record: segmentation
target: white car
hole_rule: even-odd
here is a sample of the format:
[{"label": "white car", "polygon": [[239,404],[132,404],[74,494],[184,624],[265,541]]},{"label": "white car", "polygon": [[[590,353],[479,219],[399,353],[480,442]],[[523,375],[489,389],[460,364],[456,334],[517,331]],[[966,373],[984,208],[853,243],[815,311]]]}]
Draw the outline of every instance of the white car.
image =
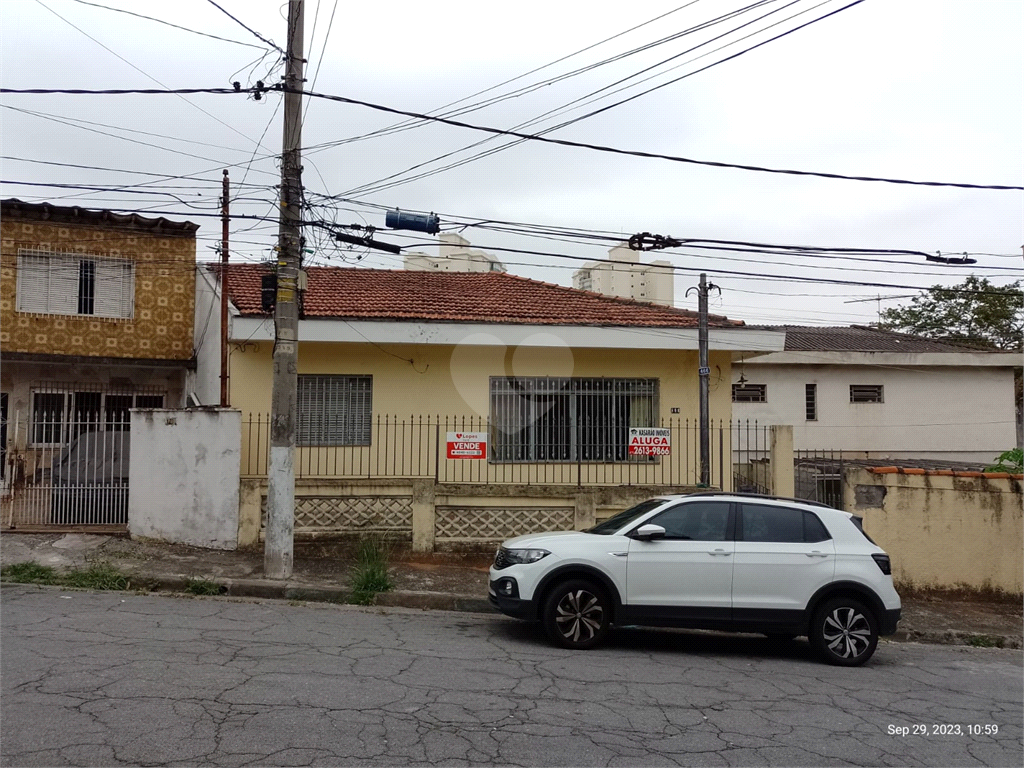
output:
[{"label": "white car", "polygon": [[812,502],[757,495],[711,492],[653,498],[642,502],[587,530],[545,533],[514,538],[501,544],[489,573],[489,600],[499,611],[514,617],[542,623],[552,640],[566,648],[587,649],[599,644],[612,624],[678,627],[760,633],[783,640],[805,635],[828,663],[849,666],[861,665],[873,655],[880,635],[894,634],[901,616],[901,601],[893,585],[889,556],[869,539],[855,515]]}]

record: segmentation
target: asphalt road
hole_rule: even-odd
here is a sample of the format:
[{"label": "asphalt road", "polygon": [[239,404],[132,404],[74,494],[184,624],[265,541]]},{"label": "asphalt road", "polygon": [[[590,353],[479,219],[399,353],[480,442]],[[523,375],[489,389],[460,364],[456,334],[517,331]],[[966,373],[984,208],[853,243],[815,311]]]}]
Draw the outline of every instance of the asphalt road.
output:
[{"label": "asphalt road", "polygon": [[620,629],[603,649],[576,653],[554,649],[535,628],[497,616],[312,604],[79,592],[5,584],[0,631],[0,764],[5,766],[196,765],[484,765],[577,766],[715,765],[1022,766],[1022,652],[883,642],[869,666],[848,670],[820,664],[801,640],[775,647],[762,639]]}]

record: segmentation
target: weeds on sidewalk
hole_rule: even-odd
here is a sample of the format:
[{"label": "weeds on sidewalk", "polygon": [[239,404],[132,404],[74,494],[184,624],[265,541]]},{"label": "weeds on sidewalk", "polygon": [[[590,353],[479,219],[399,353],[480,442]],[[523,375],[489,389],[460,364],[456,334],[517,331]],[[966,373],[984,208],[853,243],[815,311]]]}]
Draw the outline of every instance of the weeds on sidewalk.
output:
[{"label": "weeds on sidewalk", "polygon": [[220,595],[223,591],[220,585],[215,582],[206,579],[198,578],[188,578],[185,588],[186,592],[195,595],[207,596],[212,595]]},{"label": "weeds on sidewalk", "polygon": [[49,566],[44,566],[33,563],[17,563],[0,569],[0,577],[5,581],[17,583],[30,583],[83,588],[98,590],[125,590],[129,588],[129,578],[115,567],[106,562],[97,562],[84,569],[73,569],[65,573],[59,573]]},{"label": "weeds on sidewalk", "polygon": [[383,536],[376,535],[361,539],[358,544],[355,565],[352,577],[352,592],[350,596],[350,602],[361,605],[370,605],[376,593],[390,591],[395,587],[388,574],[388,568],[392,547]]}]

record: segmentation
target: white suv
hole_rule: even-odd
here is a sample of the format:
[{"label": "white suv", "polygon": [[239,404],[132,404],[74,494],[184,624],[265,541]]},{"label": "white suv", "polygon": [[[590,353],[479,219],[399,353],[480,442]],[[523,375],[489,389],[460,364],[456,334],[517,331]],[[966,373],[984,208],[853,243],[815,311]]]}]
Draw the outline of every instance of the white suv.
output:
[{"label": "white suv", "polygon": [[654,498],[641,503],[585,531],[566,531],[523,536],[504,541],[489,572],[489,600],[501,613],[542,624],[553,641],[567,648],[586,649],[598,645],[612,624],[680,627],[762,633],[782,640],[804,635],[829,663],[850,666],[862,664],[873,655],[879,636],[895,633],[902,604],[893,586],[889,556],[866,536],[857,516],[813,502],[765,496],[713,492]]}]

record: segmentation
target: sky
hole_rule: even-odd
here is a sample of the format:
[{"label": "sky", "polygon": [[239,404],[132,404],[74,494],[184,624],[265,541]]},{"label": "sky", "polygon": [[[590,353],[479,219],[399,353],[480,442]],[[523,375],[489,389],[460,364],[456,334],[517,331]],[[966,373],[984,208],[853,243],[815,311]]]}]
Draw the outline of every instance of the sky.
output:
[{"label": "sky", "polygon": [[[851,0],[634,0],[628,3],[538,2],[345,3],[305,0],[306,89],[495,128],[537,133],[634,95],[638,97],[545,134],[551,138],[719,163],[907,180],[1024,186],[1024,4],[1016,0],[866,0],[849,7]],[[303,128],[303,178],[310,221],[378,227],[375,238],[436,255],[436,237],[384,229],[386,209],[437,212],[443,226],[499,257],[514,274],[570,286],[573,271],[639,231],[681,238],[811,247],[815,254],[750,253],[681,247],[640,255],[674,264],[676,306],[696,309],[695,285],[702,270],[721,291],[711,298],[711,311],[754,324],[840,325],[875,322],[878,310],[903,305],[922,287],[955,284],[974,273],[1002,286],[1022,276],[1024,192],[830,179],[725,168],[526,141],[477,157],[515,140],[319,98],[306,98]],[[231,235],[232,260],[263,261],[274,253],[282,123],[281,94],[91,95],[0,94],[1,196],[186,219],[199,223],[198,259],[216,259],[222,169],[230,169],[233,216]],[[0,5],[0,84],[6,88],[76,89],[213,88],[280,82],[286,42],[285,1],[181,0],[173,4],[124,0],[5,0]],[[307,230],[309,264],[401,268],[401,257],[356,246],[339,248],[318,228]],[[919,254],[972,254],[974,265],[936,265]],[[835,249],[908,250],[915,254],[852,254]]]}]

